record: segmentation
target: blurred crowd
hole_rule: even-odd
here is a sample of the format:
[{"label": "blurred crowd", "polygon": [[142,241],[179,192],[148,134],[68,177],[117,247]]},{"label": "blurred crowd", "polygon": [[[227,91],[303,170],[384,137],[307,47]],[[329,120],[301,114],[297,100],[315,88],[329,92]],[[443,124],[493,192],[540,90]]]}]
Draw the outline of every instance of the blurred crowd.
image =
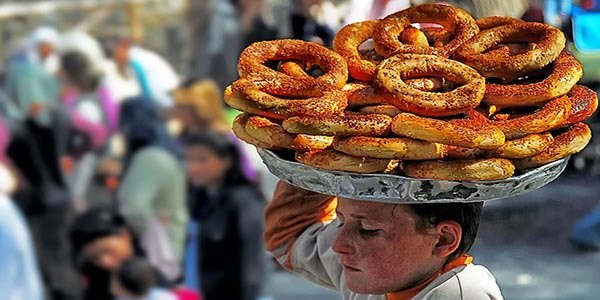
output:
[{"label": "blurred crowd", "polygon": [[[82,31],[60,32],[53,28],[42,26],[33,31],[4,63],[0,93],[0,250],[0,295],[8,295],[8,299],[243,299],[260,299],[269,264],[262,243],[264,205],[273,192],[275,180],[262,164],[255,150],[235,137],[229,126],[235,113],[222,102],[222,90],[237,77],[237,58],[241,50],[252,42],[287,37],[317,42],[329,47],[336,31],[345,24],[380,17],[423,1],[373,0],[330,1],[316,0],[279,1],[273,0],[211,0],[190,2],[187,20],[181,22],[189,30],[189,70],[178,72],[158,53],[124,36],[98,39]],[[483,1],[446,1],[450,4],[464,7],[476,16],[502,15],[540,20],[541,3],[523,0]]]}]

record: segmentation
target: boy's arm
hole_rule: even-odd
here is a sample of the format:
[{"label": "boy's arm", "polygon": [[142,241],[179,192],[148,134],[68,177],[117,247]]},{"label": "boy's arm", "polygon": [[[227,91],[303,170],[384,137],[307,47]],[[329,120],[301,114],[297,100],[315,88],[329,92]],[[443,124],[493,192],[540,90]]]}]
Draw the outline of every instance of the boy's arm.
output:
[{"label": "boy's arm", "polygon": [[265,211],[265,241],[266,249],[272,253],[287,270],[295,272],[316,283],[331,288],[338,288],[342,270],[335,254],[330,248],[337,231],[337,227],[329,225],[335,218],[335,210],[337,203],[337,197],[318,194],[301,189],[280,181],[276,188],[273,199],[268,205]]}]

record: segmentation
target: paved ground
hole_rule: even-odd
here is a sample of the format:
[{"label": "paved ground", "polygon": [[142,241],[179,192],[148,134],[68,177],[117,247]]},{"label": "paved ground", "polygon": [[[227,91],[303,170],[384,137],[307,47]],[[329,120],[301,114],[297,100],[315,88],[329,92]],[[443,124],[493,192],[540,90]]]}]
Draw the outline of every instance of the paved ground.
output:
[{"label": "paved ground", "polygon": [[[575,221],[595,205],[600,198],[599,178],[588,176],[563,176],[555,182],[541,189],[522,196],[491,202],[486,205],[480,229],[479,237],[471,254],[475,256],[476,263],[486,265],[496,277],[506,299],[513,300],[595,300],[600,299],[600,253],[580,252],[572,249],[568,241],[568,234]],[[272,275],[266,293],[274,299],[298,300],[302,299],[321,300],[340,299],[336,293],[315,286],[299,278],[284,272],[279,272]]]}]

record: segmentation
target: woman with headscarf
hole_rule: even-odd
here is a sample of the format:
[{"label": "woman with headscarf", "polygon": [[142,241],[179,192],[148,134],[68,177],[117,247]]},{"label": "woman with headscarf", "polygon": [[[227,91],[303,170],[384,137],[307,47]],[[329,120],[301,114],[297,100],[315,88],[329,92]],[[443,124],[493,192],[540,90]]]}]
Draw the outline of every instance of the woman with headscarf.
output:
[{"label": "woman with headscarf", "polygon": [[168,135],[158,109],[152,100],[141,98],[132,98],[124,102],[121,108],[120,129],[126,141],[127,151],[124,160],[123,174],[122,181],[117,193],[121,211],[133,228],[136,233],[140,235],[143,249],[147,252],[149,261],[157,267],[170,279],[176,279],[180,274],[179,266],[182,260],[187,224],[187,211],[185,197],[185,176],[178,158],[181,154],[175,143]]}]

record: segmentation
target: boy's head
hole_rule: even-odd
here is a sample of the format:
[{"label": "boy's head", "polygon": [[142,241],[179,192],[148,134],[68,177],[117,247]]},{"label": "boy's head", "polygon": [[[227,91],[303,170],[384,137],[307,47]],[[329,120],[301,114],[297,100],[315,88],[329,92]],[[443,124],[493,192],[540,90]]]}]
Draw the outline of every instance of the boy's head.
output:
[{"label": "boy's head", "polygon": [[111,284],[111,293],[118,298],[137,298],[146,296],[152,288],[156,286],[156,278],[154,270],[150,263],[143,259],[139,258],[131,258],[123,263],[117,271],[113,273]]},{"label": "boy's head", "polygon": [[343,266],[347,286],[354,292],[366,294],[382,294],[411,288],[428,279],[440,270],[447,262],[464,254],[471,248],[477,232],[482,203],[417,204],[405,205],[360,201],[340,198],[337,207],[337,217],[340,224],[338,234],[332,246]]}]

